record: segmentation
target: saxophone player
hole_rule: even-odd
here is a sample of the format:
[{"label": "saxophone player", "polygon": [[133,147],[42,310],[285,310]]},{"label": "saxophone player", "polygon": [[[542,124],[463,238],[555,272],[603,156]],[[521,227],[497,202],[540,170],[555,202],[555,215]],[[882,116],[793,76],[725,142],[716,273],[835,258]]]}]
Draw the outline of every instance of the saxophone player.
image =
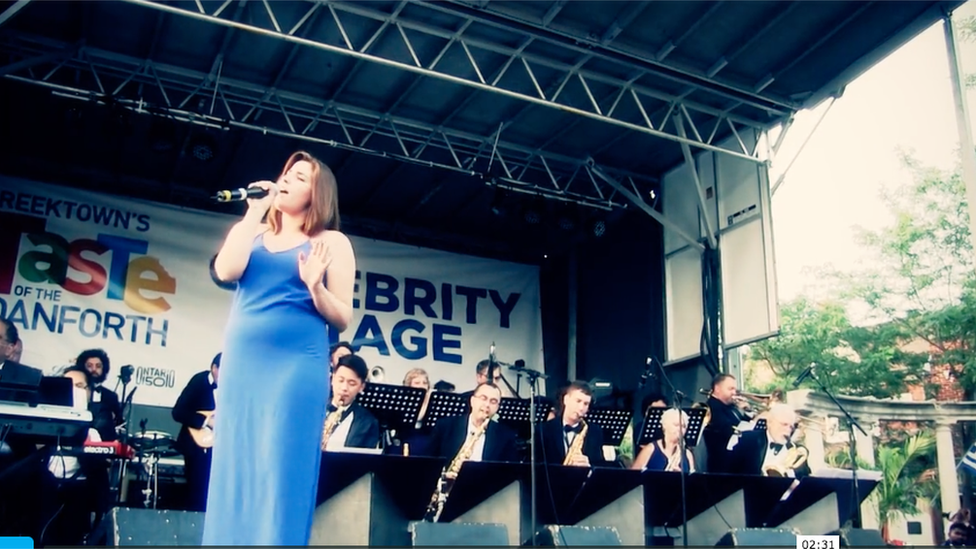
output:
[{"label": "saxophone player", "polygon": [[602,449],[603,435],[599,425],[585,422],[584,417],[589,410],[592,400],[592,391],[586,382],[574,381],[567,388],[558,402],[559,410],[557,416],[541,424],[537,430],[534,447],[538,461],[542,463],[589,467],[607,465]]},{"label": "saxophone player", "polygon": [[502,393],[496,385],[487,382],[479,384],[470,397],[470,412],[462,416],[449,417],[438,420],[431,435],[430,454],[450,460],[456,456],[469,438],[478,434],[484,428],[483,435],[475,441],[471,454],[465,459],[472,461],[511,462],[519,461],[516,436],[515,432],[506,426],[490,420],[498,412]]},{"label": "saxophone player", "polygon": [[768,410],[766,430],[756,430],[744,432],[739,438],[731,452],[731,472],[741,474],[780,476],[801,478],[810,474],[810,469],[806,459],[806,449],[798,446],[790,440],[798,419],[794,409],[787,404],[777,403]]},{"label": "saxophone player", "polygon": [[323,427],[321,446],[323,452],[343,451],[348,448],[376,449],[380,441],[379,422],[372,413],[355,400],[365,387],[368,374],[368,366],[361,356],[349,354],[339,357],[331,380],[332,398]]}]

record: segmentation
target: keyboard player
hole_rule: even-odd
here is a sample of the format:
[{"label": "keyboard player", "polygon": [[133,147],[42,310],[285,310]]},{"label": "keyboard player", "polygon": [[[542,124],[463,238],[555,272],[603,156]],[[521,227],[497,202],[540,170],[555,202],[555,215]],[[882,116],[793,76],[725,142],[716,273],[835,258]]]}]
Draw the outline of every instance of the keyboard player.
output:
[{"label": "keyboard player", "polygon": [[[92,514],[94,514],[96,523],[107,510],[111,499],[110,494],[108,461],[104,457],[96,455],[79,455],[55,452],[49,459],[46,474],[42,475],[40,520],[41,528],[36,534],[39,545],[82,545],[93,527]],[[75,388],[75,402],[77,407],[79,403],[91,409],[93,392],[92,377],[85,367],[76,365],[68,368],[63,372],[63,376],[71,379]],[[98,430],[91,426],[88,431],[88,441],[98,442],[102,440]]]}]

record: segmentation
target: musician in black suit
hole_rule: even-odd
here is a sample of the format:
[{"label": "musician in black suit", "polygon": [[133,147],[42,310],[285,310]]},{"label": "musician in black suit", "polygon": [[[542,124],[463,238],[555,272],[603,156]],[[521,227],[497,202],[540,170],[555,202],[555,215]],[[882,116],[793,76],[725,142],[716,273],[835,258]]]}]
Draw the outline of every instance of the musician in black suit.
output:
[{"label": "musician in black suit", "polygon": [[[176,443],[176,448],[184,457],[184,471],[188,492],[188,509],[194,511],[205,511],[212,460],[212,450],[197,444],[190,430],[213,429],[215,414],[203,414],[199,412],[216,411],[215,398],[218,382],[221,352],[214,357],[209,370],[197,373],[189,381],[179,396],[172,410],[172,418],[182,425]],[[204,435],[205,438],[213,432]]]},{"label": "musician in black suit", "polygon": [[464,415],[438,419],[434,428],[428,454],[452,461],[466,441],[481,428],[485,429],[483,435],[475,442],[472,453],[467,459],[473,461],[508,462],[519,461],[515,431],[490,419],[498,413],[502,393],[498,387],[490,383],[481,383],[474,391],[469,400],[470,412]]},{"label": "musician in black suit", "polygon": [[783,476],[801,478],[810,474],[810,469],[805,459],[796,468],[789,462],[791,449],[796,446],[790,439],[798,421],[794,409],[788,405],[780,403],[772,406],[767,413],[767,429],[747,431],[739,436],[732,449],[729,470],[733,473],[740,474],[763,475],[768,469],[777,469]]},{"label": "musician in black suit", "polygon": [[75,361],[75,367],[84,368],[90,373],[93,384],[92,389],[92,396],[89,408],[93,415],[94,428],[98,431],[103,441],[112,441],[117,440],[116,427],[122,424],[123,418],[119,399],[115,392],[103,385],[107,378],[110,371],[110,361],[106,352],[101,349],[90,349],[82,352]]},{"label": "musician in black suit", "polygon": [[730,454],[727,448],[738,426],[742,421],[747,419],[736,405],[737,386],[735,377],[728,374],[719,374],[713,378],[711,390],[707,402],[710,412],[710,420],[703,432],[703,438],[707,452],[706,471],[719,473],[730,472]]},{"label": "musician in black suit", "polygon": [[355,448],[374,449],[378,447],[380,439],[379,423],[372,413],[355,400],[365,387],[369,367],[361,357],[353,354],[339,357],[336,362],[336,367],[332,377],[332,399],[323,429],[322,451],[341,451],[346,448]]},{"label": "musician in black suit", "polygon": [[[42,376],[41,370],[21,364],[14,359],[20,355],[21,344],[18,331],[15,325],[7,319],[0,318],[0,359],[0,382],[35,388],[39,386]],[[0,393],[0,400],[4,399]]]},{"label": "musician in black suit", "polygon": [[587,430],[582,446],[582,452],[573,459],[567,465],[592,467],[609,465],[603,454],[603,436],[601,427],[594,423],[586,423],[584,417],[589,410],[592,400],[592,390],[586,382],[574,381],[564,390],[560,399],[557,416],[541,424],[537,432],[534,447],[538,461],[551,464],[563,464],[569,449],[578,436],[582,436],[584,422]]}]

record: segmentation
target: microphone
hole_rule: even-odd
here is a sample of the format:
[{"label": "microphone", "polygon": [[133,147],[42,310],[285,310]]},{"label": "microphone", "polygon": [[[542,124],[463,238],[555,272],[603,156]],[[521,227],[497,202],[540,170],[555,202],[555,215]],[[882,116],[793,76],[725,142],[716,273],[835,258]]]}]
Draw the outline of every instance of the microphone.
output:
[{"label": "microphone", "polygon": [[804,380],[812,374],[815,367],[817,363],[811,363],[796,379],[793,383],[794,388],[798,387]]},{"label": "microphone", "polygon": [[230,202],[243,201],[252,198],[262,198],[268,195],[269,191],[260,187],[241,188],[232,190],[225,190],[219,191],[211,198],[218,202]]},{"label": "microphone", "polygon": [[647,379],[655,376],[652,372],[653,358],[651,357],[647,357],[645,363],[645,369],[640,378],[638,388],[641,389],[646,385]]}]

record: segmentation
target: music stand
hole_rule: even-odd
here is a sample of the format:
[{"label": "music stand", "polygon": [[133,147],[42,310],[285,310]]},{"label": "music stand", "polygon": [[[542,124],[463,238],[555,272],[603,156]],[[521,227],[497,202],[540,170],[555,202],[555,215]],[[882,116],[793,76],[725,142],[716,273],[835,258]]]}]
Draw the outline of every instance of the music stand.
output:
[{"label": "music stand", "polygon": [[602,445],[607,446],[618,446],[621,442],[633,415],[632,410],[594,409],[590,409],[586,415],[585,420],[600,426],[603,433],[603,438]]},{"label": "music stand", "polygon": [[[652,407],[646,411],[642,431],[638,439],[638,445],[643,446],[662,437],[661,416],[670,408]],[[687,408],[682,410],[688,415],[688,424],[685,436],[685,446],[694,447],[699,444],[705,425],[704,419],[707,413],[708,408]]]},{"label": "music stand", "polygon": [[402,430],[413,427],[417,420],[426,393],[425,389],[399,385],[368,383],[358,396],[357,401],[377,418],[382,428]]},{"label": "music stand", "polygon": [[[507,425],[514,429],[521,438],[527,438],[530,427],[529,423],[530,409],[530,401],[527,399],[509,398],[502,398],[499,405],[499,409],[497,415],[499,422]],[[547,420],[548,414],[552,407],[546,398],[541,396],[535,398],[535,424],[541,423]]]},{"label": "music stand", "polygon": [[439,419],[443,418],[463,415],[469,412],[469,395],[437,391],[431,394],[424,420],[424,426],[427,428],[433,428]]}]

